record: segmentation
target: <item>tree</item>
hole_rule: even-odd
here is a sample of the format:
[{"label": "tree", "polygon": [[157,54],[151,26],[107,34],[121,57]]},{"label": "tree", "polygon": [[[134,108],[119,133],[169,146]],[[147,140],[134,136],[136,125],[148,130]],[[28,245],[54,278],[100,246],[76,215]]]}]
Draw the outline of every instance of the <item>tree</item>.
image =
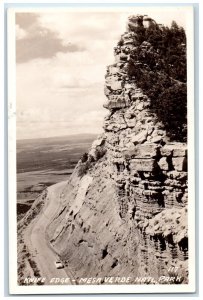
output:
[{"label": "tree", "polygon": [[142,89],[145,94],[151,99],[152,107],[159,119],[165,126],[168,133],[172,140],[182,141],[186,141],[187,135],[187,96],[186,83],[187,79],[186,58],[186,37],[184,29],[178,26],[176,22],[173,21],[170,28],[163,26],[160,28],[157,26],[150,26],[147,28],[142,27],[140,32],[135,32],[138,34],[135,38],[138,45],[134,51],[133,57],[128,64],[128,76],[132,79],[134,79],[138,87]]}]

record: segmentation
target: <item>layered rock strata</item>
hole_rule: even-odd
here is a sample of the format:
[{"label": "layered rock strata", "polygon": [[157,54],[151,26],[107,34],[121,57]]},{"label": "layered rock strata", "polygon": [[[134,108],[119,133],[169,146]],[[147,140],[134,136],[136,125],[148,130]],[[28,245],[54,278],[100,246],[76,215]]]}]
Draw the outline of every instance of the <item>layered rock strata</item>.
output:
[{"label": "layered rock strata", "polygon": [[[62,193],[63,199],[61,210],[47,228],[47,232],[51,245],[63,260],[67,260],[72,272],[79,281],[81,277],[128,276],[132,277],[130,283],[136,283],[133,278],[140,276],[151,276],[155,279],[155,283],[166,283],[159,282],[160,276],[168,276],[175,275],[175,283],[187,283],[188,277],[187,271],[188,249],[187,222],[187,203],[188,199],[187,176],[187,144],[171,142],[167,136],[163,124],[159,122],[151,107],[151,101],[128,75],[128,65],[133,56],[136,45],[136,34],[133,29],[138,26],[143,26],[143,17],[130,17],[128,24],[128,30],[122,36],[122,45],[115,47],[115,63],[107,68],[105,79],[105,94],[108,100],[103,106],[110,111],[104,122],[104,132],[93,144],[89,153],[80,160],[66,188]],[[174,267],[178,267],[178,271],[173,275]],[[176,280],[176,276],[181,276],[181,280]]]}]

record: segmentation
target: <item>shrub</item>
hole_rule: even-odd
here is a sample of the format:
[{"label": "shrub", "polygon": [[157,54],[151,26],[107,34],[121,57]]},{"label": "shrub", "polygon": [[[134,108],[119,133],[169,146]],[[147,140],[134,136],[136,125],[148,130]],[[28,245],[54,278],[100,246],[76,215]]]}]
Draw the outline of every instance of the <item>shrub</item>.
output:
[{"label": "shrub", "polygon": [[82,158],[79,163],[78,176],[79,176],[81,177],[85,175],[91,166],[91,161],[87,159],[86,161],[82,162]]},{"label": "shrub", "polygon": [[128,64],[127,71],[129,78],[135,81],[138,87],[142,89],[145,94],[151,99],[152,108],[157,115],[158,119],[164,124],[168,135],[172,140],[181,141],[187,141],[187,89],[185,84],[187,79],[186,60],[186,36],[183,28],[178,26],[175,22],[172,22],[171,28],[165,27],[151,26],[148,28],[142,29],[142,39],[137,39],[140,43],[135,49],[132,57]]},{"label": "shrub", "polygon": [[88,159],[88,154],[86,153],[84,153],[81,158],[81,162],[83,163],[87,161]]}]

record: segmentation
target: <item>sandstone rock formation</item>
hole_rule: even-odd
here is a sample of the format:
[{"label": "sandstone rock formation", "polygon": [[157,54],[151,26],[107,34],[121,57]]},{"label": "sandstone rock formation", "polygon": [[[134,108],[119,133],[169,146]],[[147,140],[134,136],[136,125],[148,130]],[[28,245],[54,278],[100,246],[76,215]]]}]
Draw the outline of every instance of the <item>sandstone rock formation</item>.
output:
[{"label": "sandstone rock formation", "polygon": [[[136,35],[133,29],[137,26],[143,27],[143,16],[129,18],[128,29],[121,37],[123,45],[115,47],[115,63],[107,67],[104,91],[108,101],[103,106],[108,109],[109,113],[104,122],[104,132],[94,143],[85,161],[80,161],[64,192],[64,203],[58,216],[49,226],[48,232],[51,244],[64,260],[68,260],[70,266],[77,279],[82,276],[98,277],[107,276],[152,276],[158,280],[159,276],[169,275],[171,266],[179,266],[178,275],[182,276],[181,281],[187,282],[187,257],[188,253],[187,228],[187,145],[182,143],[170,142],[163,125],[158,120],[151,108],[150,100],[128,75],[128,65],[133,56],[133,52],[136,45]],[[147,43],[143,43],[143,47],[151,47]]]},{"label": "sandstone rock formation", "polygon": [[[151,108],[151,101],[128,75],[128,65],[130,60],[134,59],[133,54],[136,43],[137,35],[134,31],[134,27],[147,26],[147,22],[155,22],[147,18],[139,17],[129,17],[127,31],[122,36],[122,45],[115,46],[115,63],[107,67],[104,92],[107,98],[104,107],[110,111],[104,121],[104,132],[93,144],[88,154],[80,160],[66,187],[62,192],[63,198],[60,212],[48,226],[47,231],[51,247],[58,253],[62,260],[66,260],[75,278],[86,277],[127,276],[134,278],[138,276],[152,276],[159,284],[159,278],[164,275],[170,276],[174,266],[179,267],[175,276],[181,276],[181,280],[172,283],[187,283],[188,279],[187,266],[188,253],[187,218],[187,145],[183,143],[171,142],[162,123],[158,120],[156,115]],[[150,51],[150,45],[143,43],[146,51]],[[134,283],[133,278],[130,283]]]}]

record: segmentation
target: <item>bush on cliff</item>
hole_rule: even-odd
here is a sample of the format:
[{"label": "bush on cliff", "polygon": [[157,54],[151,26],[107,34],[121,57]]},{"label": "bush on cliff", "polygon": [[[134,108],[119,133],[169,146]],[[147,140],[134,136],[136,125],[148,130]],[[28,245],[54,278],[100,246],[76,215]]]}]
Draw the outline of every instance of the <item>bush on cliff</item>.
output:
[{"label": "bush on cliff", "polygon": [[86,163],[81,163],[78,171],[78,176],[81,177],[85,175],[90,167],[90,163],[88,162],[84,162]]},{"label": "bush on cliff", "polygon": [[131,80],[135,80],[138,87],[142,89],[145,94],[151,99],[152,107],[156,113],[159,119],[165,126],[169,137],[173,140],[180,141],[182,142],[187,140],[187,92],[186,83],[187,79],[186,60],[186,36],[183,28],[178,26],[174,21],[169,29],[168,27],[151,26],[144,28],[143,37],[140,41],[140,43],[135,49],[132,57],[128,65],[128,75]]},{"label": "bush on cliff", "polygon": [[93,165],[95,162],[95,161],[94,157],[90,154],[84,153],[79,161],[78,174],[78,176],[82,177],[83,176],[84,176]]},{"label": "bush on cliff", "polygon": [[172,140],[177,140],[186,141],[187,133],[187,92],[185,84],[175,84],[162,92],[158,97],[156,103],[156,110],[158,118],[164,120],[167,132],[170,132],[170,136]]}]

